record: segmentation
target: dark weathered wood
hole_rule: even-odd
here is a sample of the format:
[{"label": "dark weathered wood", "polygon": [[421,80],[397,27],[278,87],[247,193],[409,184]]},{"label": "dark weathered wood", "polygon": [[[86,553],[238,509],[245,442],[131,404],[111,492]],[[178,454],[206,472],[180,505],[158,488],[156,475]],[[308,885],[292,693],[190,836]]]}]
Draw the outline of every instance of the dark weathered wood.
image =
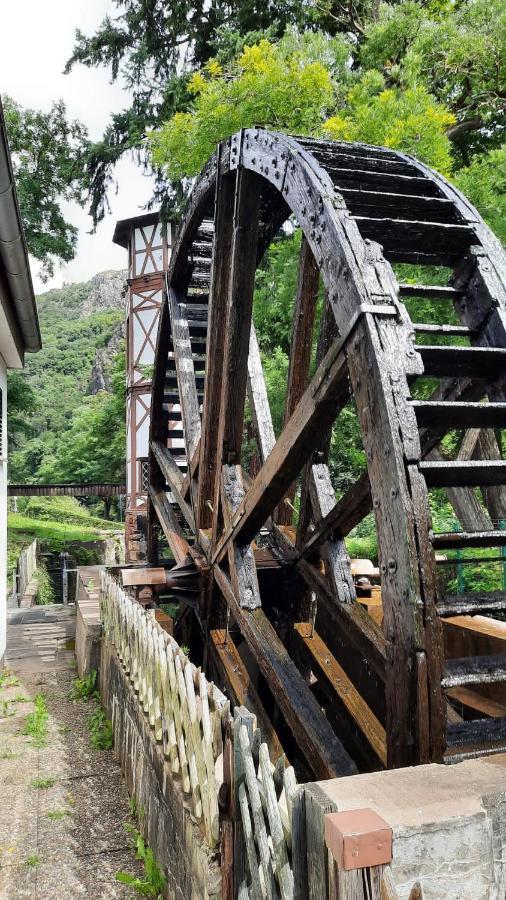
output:
[{"label": "dark weathered wood", "polygon": [[309,900],[320,900],[327,895],[327,887],[329,879],[329,856],[325,841],[325,833],[324,818],[326,814],[337,811],[337,806],[318,784],[304,785],[305,801],[305,812],[308,896]]},{"label": "dark weathered wood", "polygon": [[150,486],[150,498],[172,552],[177,563],[183,563],[190,551],[190,547],[184,536],[164,490],[156,490]]},{"label": "dark weathered wood", "polygon": [[[294,306],[291,344],[289,358],[288,384],[285,402],[284,425],[286,425],[305,391],[309,378],[309,368],[311,359],[312,341],[319,282],[319,270],[307,240],[303,236],[300,250],[297,291]],[[296,485],[292,485],[277,510],[275,518],[279,524],[292,524],[292,509]]]},{"label": "dark weathered wood", "polygon": [[242,660],[231,636],[224,630],[210,630],[210,638],[216,654],[220,661],[226,688],[232,700],[250,710],[255,716],[261,732],[262,740],[267,743],[271,759],[274,763],[285,754],[277,734],[267,714],[252,680]]},{"label": "dark weathered wood", "polygon": [[419,468],[426,481],[428,487],[465,487],[499,485],[506,483],[506,462],[499,460],[453,460],[435,461],[431,460],[421,462]]},{"label": "dark weathered wood", "polygon": [[506,403],[493,403],[459,402],[429,401],[412,401],[412,405],[415,411],[419,425],[429,427],[444,427],[446,431],[456,428],[506,428]]},{"label": "dark weathered wood", "polygon": [[299,746],[309,765],[317,777],[324,778],[356,773],[356,768],[330,727],[306,683],[302,678],[266,616],[260,608],[250,611],[241,608],[226,574],[216,565],[214,571],[216,580],[249,647]]},{"label": "dark weathered wood", "polygon": [[[503,519],[506,520],[506,484],[487,487],[482,489],[483,498],[491,519],[496,523]],[[470,454],[480,458],[492,460],[501,458],[501,453],[499,449],[495,432],[488,428],[479,432],[475,446]]]},{"label": "dark weathered wood", "polygon": [[[485,531],[491,528],[491,522],[486,510],[480,502],[475,491],[470,488],[459,488],[447,487],[446,493],[463,530],[468,531]],[[434,447],[427,456],[426,459],[438,461],[444,461],[442,454]]]},{"label": "dark weathered wood", "polygon": [[371,508],[370,484],[368,474],[364,473],[317,525],[300,551],[300,558],[307,558],[326,540],[333,534],[344,537],[367,515]]},{"label": "dark weathered wood", "polygon": [[506,593],[502,592],[477,592],[444,596],[437,605],[437,610],[438,614],[441,618],[445,618],[462,615],[473,615],[487,612],[500,611],[506,610]]},{"label": "dark weathered wood", "polygon": [[102,497],[123,496],[127,493],[126,484],[122,483],[105,483],[71,483],[49,484],[9,484],[7,487],[7,494],[14,497],[25,496],[69,496],[82,497],[93,496]]},{"label": "dark weathered wood", "polygon": [[229,540],[239,540],[243,544],[248,543],[255,535],[284,494],[298,473],[310,449],[316,431],[327,428],[350,397],[346,363],[339,338],[326,355],[305,392],[297,410],[283,430],[266,462],[253,482],[232,520],[231,528],[222,538],[217,547],[216,557],[219,557]]},{"label": "dark weathered wood", "polygon": [[[297,568],[309,588],[317,594],[319,601],[323,603],[334,629],[341,630],[346,637],[347,642],[364,657],[381,680],[385,680],[386,654],[386,644],[384,635],[377,625],[358,603],[336,603],[335,596],[322,573],[314,566],[304,559],[299,559],[295,546],[291,543],[279,526],[273,525],[273,536],[285,559],[292,560],[297,564]],[[325,634],[327,642],[331,642],[332,634]]]},{"label": "dark weathered wood", "polygon": [[506,682],[506,656],[500,655],[489,655],[446,660],[443,687],[447,688],[475,684],[489,684],[501,682]]},{"label": "dark weathered wood", "polygon": [[311,658],[312,668],[316,677],[324,679],[336,694],[374,751],[381,763],[386,766],[387,759],[385,730],[359,693],[354,685],[317,632],[313,630],[311,626],[305,623],[297,623],[294,627],[300,641]]},{"label": "dark weathered wood", "polygon": [[247,380],[247,367],[251,329],[252,307],[257,256],[258,232],[261,182],[255,175],[241,168],[237,177],[234,214],[234,229],[230,264],[227,332],[220,414],[220,442],[222,446],[222,461],[231,464],[239,463],[242,443],[244,410]]},{"label": "dark weathered wood", "polygon": [[183,484],[183,478],[176,463],[170,451],[165,445],[158,441],[152,441],[151,448],[169,487],[175,497],[182,512],[188,524],[193,531],[195,530],[195,524],[192,510],[185,500]]},{"label": "dark weathered wood", "polygon": [[[260,593],[253,550],[250,545],[240,546],[234,541],[229,544],[228,553],[229,565],[232,584],[235,595],[238,599],[241,607],[251,610],[261,606]],[[224,514],[225,527],[230,528],[231,519],[240,505],[244,497],[244,490],[241,470],[240,466],[224,465],[222,471],[222,506]]]},{"label": "dark weathered wood", "polygon": [[[326,541],[322,548],[322,552],[327,576],[335,593],[336,599],[340,602],[351,602],[355,600],[356,594],[350,564],[350,560],[344,541],[341,537],[335,537]],[[309,487],[314,522],[318,525],[335,506],[335,493],[331,481],[328,467],[323,464],[316,464],[311,467]]]},{"label": "dark weathered wood", "polygon": [[440,377],[467,377],[491,380],[506,371],[506,348],[498,347],[468,347],[437,345],[419,345],[417,349],[422,358],[426,375]]},{"label": "dark weathered wood", "polygon": [[399,261],[409,261],[412,254],[430,255],[439,260],[439,265],[447,265],[469,247],[474,238],[472,230],[466,225],[449,224],[429,221],[421,221],[355,216],[355,220],[363,236],[381,243],[388,258]]},{"label": "dark weathered wood", "polygon": [[449,300],[454,301],[458,299],[463,295],[463,291],[450,286],[441,286],[409,284],[401,284],[399,286],[399,293],[401,297],[437,300]]},{"label": "dark weathered wood", "polygon": [[275,443],[275,436],[260,355],[255,329],[252,322],[251,327],[248,361],[248,394],[253,422],[256,434],[258,448],[262,465],[266,461]]},{"label": "dark weathered wood", "polygon": [[218,441],[219,421],[226,335],[230,269],[229,260],[232,245],[235,184],[235,173],[217,178],[216,187],[214,232],[214,249],[209,300],[209,321],[206,366],[207,375],[202,417],[202,433],[200,449],[200,472],[196,508],[197,528],[209,528],[212,523],[212,508],[215,498],[218,494],[221,475],[221,459],[218,463]]},{"label": "dark weathered wood", "polygon": [[498,741],[502,742],[503,747],[500,749],[504,750],[504,743],[506,740],[506,717],[496,718],[476,719],[471,721],[467,721],[457,724],[453,724],[448,727],[448,746],[451,748],[458,747],[465,744],[482,744],[486,742],[493,742]]},{"label": "dark weathered wood", "polygon": [[506,530],[495,530],[484,532],[449,532],[445,533],[441,532],[432,534],[432,540],[433,549],[453,549],[487,547],[499,547],[506,546]]}]

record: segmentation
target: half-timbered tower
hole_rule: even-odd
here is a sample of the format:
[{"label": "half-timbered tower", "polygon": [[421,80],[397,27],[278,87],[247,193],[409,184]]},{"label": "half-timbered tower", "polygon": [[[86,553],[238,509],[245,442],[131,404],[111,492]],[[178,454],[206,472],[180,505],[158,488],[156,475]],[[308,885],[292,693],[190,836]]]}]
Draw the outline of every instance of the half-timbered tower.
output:
[{"label": "half-timbered tower", "polygon": [[154,361],[164,274],[167,268],[174,228],[169,224],[165,230],[159,221],[159,215],[155,212],[120,221],[116,225],[113,241],[128,250],[128,271],[125,312],[126,320],[126,376],[127,432],[126,462],[127,496],[125,522],[126,560],[131,563],[144,562],[146,551],[147,466],[152,373]]}]

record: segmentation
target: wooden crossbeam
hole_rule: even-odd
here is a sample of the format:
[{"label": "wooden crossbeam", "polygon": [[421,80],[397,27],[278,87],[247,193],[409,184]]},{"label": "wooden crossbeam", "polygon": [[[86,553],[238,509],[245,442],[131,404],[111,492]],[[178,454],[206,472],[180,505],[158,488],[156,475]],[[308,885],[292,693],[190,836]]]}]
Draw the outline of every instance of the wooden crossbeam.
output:
[{"label": "wooden crossbeam", "polygon": [[151,445],[152,451],[160,467],[162,473],[171,491],[175,497],[182,512],[190,528],[194,531],[195,525],[193,513],[185,498],[184,484],[184,480],[178,467],[169,449],[160,441],[154,440]]},{"label": "wooden crossbeam", "polygon": [[369,478],[366,471],[327,513],[317,525],[300,551],[300,558],[308,558],[325,541],[334,534],[344,537],[367,515],[370,510],[371,503]]},{"label": "wooden crossbeam", "polygon": [[238,540],[242,545],[251,541],[297,475],[310,452],[317,433],[326,428],[332,423],[349,398],[349,386],[346,360],[342,350],[342,341],[337,339],[325,357],[314,376],[294,414],[283,430],[267,460],[256,477],[232,520],[231,526],[218,543],[214,558],[219,560],[229,540]]},{"label": "wooden crossbeam", "polygon": [[323,678],[339,698],[382,764],[386,767],[387,761],[385,730],[334,656],[318,634],[306,623],[295,623],[294,629],[301,643],[310,656],[312,665],[318,678]]},{"label": "wooden crossbeam", "polygon": [[221,673],[225,681],[227,689],[234,699],[238,706],[243,706],[256,715],[258,727],[261,731],[262,740],[267,743],[272,761],[276,762],[284,753],[280,740],[266,712],[258,693],[231,637],[225,630],[210,630],[210,637],[216,656],[221,664]]},{"label": "wooden crossbeam", "polygon": [[214,565],[214,576],[236,622],[248,644],[255,659],[299,746],[315,775],[321,779],[356,773],[356,767],[331,728],[317,702],[261,608],[252,611],[241,608],[228,578],[219,566]]},{"label": "wooden crossbeam", "polygon": [[165,491],[156,489],[150,485],[149,492],[150,498],[161,526],[175,559],[178,563],[182,563],[186,558],[190,552],[190,546],[184,536],[170,504]]}]

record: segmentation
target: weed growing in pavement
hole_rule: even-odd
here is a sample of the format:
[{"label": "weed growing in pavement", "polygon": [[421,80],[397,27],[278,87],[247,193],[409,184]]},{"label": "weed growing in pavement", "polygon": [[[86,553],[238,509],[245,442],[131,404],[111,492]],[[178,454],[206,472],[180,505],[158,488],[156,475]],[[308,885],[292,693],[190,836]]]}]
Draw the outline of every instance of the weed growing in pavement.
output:
[{"label": "weed growing in pavement", "polygon": [[53,776],[49,776],[45,777],[41,777],[35,778],[30,781],[30,787],[37,789],[43,790],[47,789],[51,787],[57,782],[57,778]]},{"label": "weed growing in pavement", "polygon": [[64,818],[68,815],[70,815],[70,811],[63,809],[58,809],[50,811],[45,814],[46,817],[51,820],[56,821],[60,820]]},{"label": "weed growing in pavement", "polygon": [[17,758],[20,754],[9,749],[10,748],[7,748],[0,750],[0,760],[4,760]]},{"label": "weed growing in pavement", "polygon": [[70,696],[70,700],[81,700],[87,702],[91,699],[96,699],[100,696],[96,685],[97,679],[97,670],[92,670],[84,679],[76,678],[73,682],[72,690]]},{"label": "weed growing in pavement", "polygon": [[0,718],[4,718],[15,715],[15,711],[11,707],[11,700],[0,700]]},{"label": "weed growing in pavement", "polygon": [[23,703],[28,702],[29,698],[21,694],[16,694],[18,695],[15,695],[12,702],[19,703]]},{"label": "weed growing in pavement", "polygon": [[0,688],[15,687],[19,686],[20,683],[18,678],[12,673],[8,669],[4,669],[0,674]]},{"label": "weed growing in pavement", "polygon": [[127,823],[124,827],[132,836],[137,859],[142,862],[144,871],[144,877],[140,878],[129,874],[123,871],[117,872],[115,877],[118,881],[131,887],[140,895],[153,898],[161,898],[166,884],[166,878],[154,859],[153,851],[146,844],[142,836],[135,827]]},{"label": "weed growing in pavement", "polygon": [[45,695],[39,692],[34,699],[34,711],[27,716],[26,723],[22,733],[27,736],[31,737],[33,746],[39,748],[44,747],[47,743],[47,725],[49,714],[47,707]]},{"label": "weed growing in pavement", "polygon": [[38,855],[37,854],[33,854],[29,856],[28,856],[26,860],[25,861],[25,866],[29,868],[33,868],[39,865],[40,863],[40,859]]},{"label": "weed growing in pavement", "polygon": [[112,722],[108,720],[103,709],[99,708],[91,715],[88,721],[90,732],[90,740],[93,748],[107,750],[112,748],[113,744],[113,737]]}]

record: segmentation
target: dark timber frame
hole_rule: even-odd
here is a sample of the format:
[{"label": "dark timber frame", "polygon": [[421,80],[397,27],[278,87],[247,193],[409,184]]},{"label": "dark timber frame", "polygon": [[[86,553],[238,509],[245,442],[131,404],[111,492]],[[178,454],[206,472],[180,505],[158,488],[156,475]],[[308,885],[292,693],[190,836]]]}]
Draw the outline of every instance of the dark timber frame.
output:
[{"label": "dark timber frame", "polygon": [[[301,139],[249,128],[222,143],[195,184],[172,256],[161,314],[152,397],[150,480],[150,560],[156,564],[155,524],[160,523],[178,562],[191,558],[203,577],[198,619],[215,664],[230,665],[217,649],[217,631],[230,616],[246,643],[302,753],[318,778],[351,773],[357,768],[341,741],[335,716],[311,690],[290,649],[301,645],[313,669],[326,651],[336,672],[346,657],[358,695],[355,723],[370,746],[372,733],[385,733],[386,749],[375,754],[390,767],[442,760],[447,742],[445,666],[434,548],[445,545],[445,535],[433,537],[427,490],[440,484],[454,491],[452,504],[479,517],[481,543],[468,536],[468,546],[497,546],[498,531],[483,529],[483,508],[476,509],[475,484],[495,491],[505,480],[504,464],[486,465],[461,458],[452,464],[442,463],[436,446],[449,427],[506,427],[504,387],[506,334],[506,258],[498,243],[466,200],[440,176],[403,154],[365,146]],[[252,318],[255,271],[274,234],[291,214],[303,232],[284,425],[275,439]],[[255,540],[261,528],[281,565],[296,571],[306,588],[299,615],[307,620],[312,597],[318,599],[317,643],[313,648],[299,625],[286,646],[262,607]],[[343,538],[373,509],[376,524],[384,617],[383,632],[358,603]],[[368,465],[363,475],[337,503],[327,463],[331,425],[352,396],[356,405]],[[463,324],[437,333],[470,335],[471,347],[415,346],[417,332],[433,333],[439,326],[413,326],[403,299],[413,296],[435,297],[452,302]],[[455,273],[448,287],[398,285],[391,262],[446,266]],[[169,457],[166,403],[178,403],[186,447],[185,471]],[[250,405],[261,463],[254,478],[241,469],[245,403]],[[327,298],[321,319],[316,372],[309,381],[311,343],[320,278]],[[411,386],[423,374],[442,379],[431,401],[413,401]],[[178,397],[167,386],[167,359],[175,360]],[[297,532],[291,525],[297,478],[301,492]],[[378,694],[368,727],[363,724],[374,690]],[[458,670],[451,683],[469,683],[471,676]],[[324,691],[340,693],[327,672]],[[466,547],[466,530],[453,541]]]}]

